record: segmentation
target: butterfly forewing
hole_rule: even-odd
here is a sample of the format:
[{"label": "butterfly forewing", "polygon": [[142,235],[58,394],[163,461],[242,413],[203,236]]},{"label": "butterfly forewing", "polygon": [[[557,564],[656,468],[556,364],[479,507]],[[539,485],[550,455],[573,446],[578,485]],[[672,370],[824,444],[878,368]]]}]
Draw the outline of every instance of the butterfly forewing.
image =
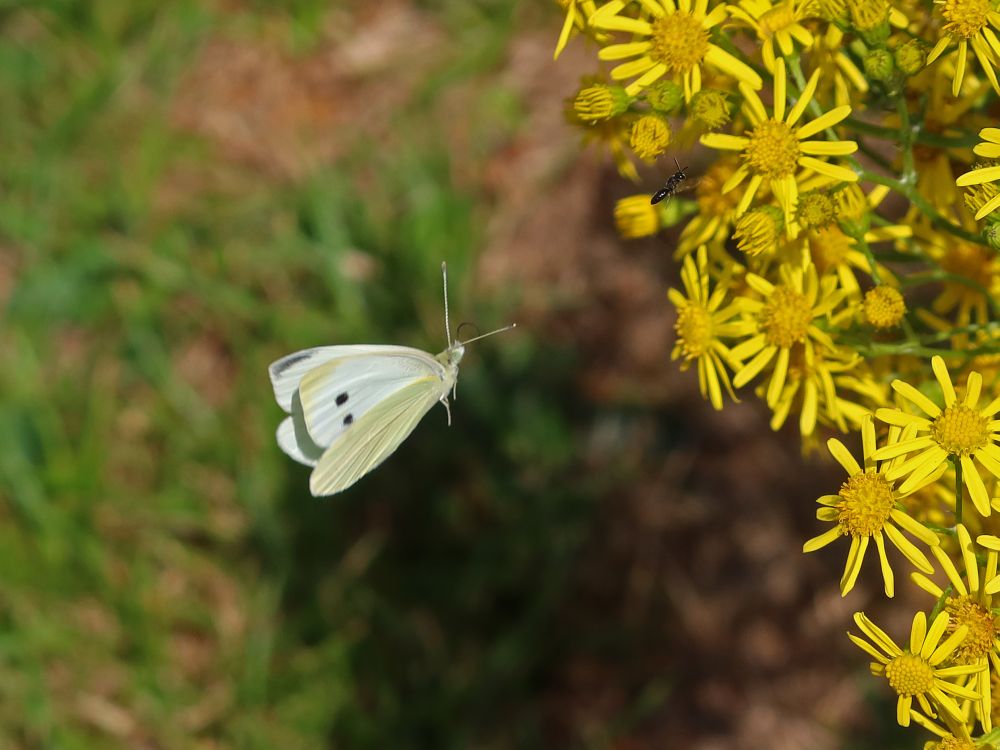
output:
[{"label": "butterfly forewing", "polygon": [[326,448],[343,432],[359,422],[367,412],[399,390],[416,381],[429,378],[442,384],[446,377],[446,370],[437,360],[422,351],[406,347],[386,347],[378,351],[334,358],[319,365],[303,375],[298,388],[306,427],[311,438],[319,446]]},{"label": "butterfly forewing", "polygon": [[318,366],[326,362],[339,358],[368,354],[388,353],[397,351],[404,352],[420,351],[408,347],[387,345],[335,345],[306,349],[285,356],[270,365],[269,373],[277,402],[287,414],[292,412],[292,396],[297,390],[303,377]]},{"label": "butterfly forewing", "polygon": [[346,489],[385,460],[413,430],[425,414],[447,391],[451,385],[434,376],[428,376],[412,382],[383,399],[369,410],[349,428],[342,431],[321,457],[310,478],[310,490],[314,496],[330,495]]}]

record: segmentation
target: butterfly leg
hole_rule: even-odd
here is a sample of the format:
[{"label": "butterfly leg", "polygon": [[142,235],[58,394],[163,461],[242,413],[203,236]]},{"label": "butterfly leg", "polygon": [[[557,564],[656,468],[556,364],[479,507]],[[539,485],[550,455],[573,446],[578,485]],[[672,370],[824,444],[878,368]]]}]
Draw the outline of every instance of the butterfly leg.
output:
[{"label": "butterfly leg", "polygon": [[451,424],[451,419],[450,406],[448,400],[446,396],[442,396],[440,401],[446,409],[447,415],[447,419],[448,419],[447,423],[450,428]]}]

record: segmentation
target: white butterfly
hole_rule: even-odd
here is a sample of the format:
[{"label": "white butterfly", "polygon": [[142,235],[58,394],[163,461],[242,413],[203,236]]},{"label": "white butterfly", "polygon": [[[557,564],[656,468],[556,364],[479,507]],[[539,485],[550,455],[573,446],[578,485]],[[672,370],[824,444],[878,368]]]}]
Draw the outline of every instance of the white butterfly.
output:
[{"label": "white butterfly", "polygon": [[458,369],[466,344],[515,327],[511,325],[465,341],[452,341],[448,319],[446,266],[442,262],[448,347],[436,356],[411,347],[383,345],[351,345],[316,347],[287,355],[270,365],[269,372],[278,405],[289,415],[276,430],[279,448],[297,462],[314,467],[310,479],[310,491],[316,497],[339,493],[381,464],[405,439],[434,404],[440,401],[450,413],[448,394],[457,388]]}]

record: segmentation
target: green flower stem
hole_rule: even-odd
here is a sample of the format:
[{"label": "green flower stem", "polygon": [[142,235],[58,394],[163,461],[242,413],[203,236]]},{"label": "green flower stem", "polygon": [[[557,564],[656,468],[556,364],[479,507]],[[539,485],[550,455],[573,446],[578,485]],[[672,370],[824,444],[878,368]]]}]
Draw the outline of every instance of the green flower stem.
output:
[{"label": "green flower stem", "polygon": [[981,235],[972,233],[961,226],[950,221],[943,216],[922,196],[918,193],[914,184],[908,184],[896,179],[872,172],[862,167],[855,161],[855,170],[861,179],[887,186],[905,197],[924,214],[930,219],[933,225],[969,242],[986,246],[986,242]]},{"label": "green flower stem", "polygon": [[930,283],[945,282],[956,283],[970,288],[984,296],[994,316],[1000,318],[1000,300],[995,297],[983,286],[974,280],[964,276],[947,272],[942,270],[934,270],[922,273],[912,274],[900,279],[901,287],[906,288]]},{"label": "green flower stem", "polygon": [[868,358],[891,355],[902,355],[929,358],[934,356],[949,355],[961,355],[965,361],[981,355],[1000,354],[1000,341],[992,342],[978,347],[956,352],[935,347],[903,341],[904,342],[852,342],[852,346],[864,357]]},{"label": "green flower stem", "polygon": [[874,149],[868,146],[866,142],[858,138],[856,142],[858,143],[859,151],[867,157],[868,159],[877,164],[884,169],[888,171],[892,170],[892,165],[880,154]]},{"label": "green flower stem", "polygon": [[913,129],[910,122],[908,107],[905,97],[897,94],[896,98],[897,110],[900,120],[899,135],[903,151],[903,171],[901,183],[915,187],[917,180],[917,175],[913,153]]},{"label": "green flower stem", "polygon": [[[912,130],[912,142],[939,148],[973,148],[979,141],[978,137],[973,134],[962,136],[950,137],[923,131],[919,127]],[[900,134],[898,130],[871,123],[852,117],[848,117],[842,122],[853,130],[860,133],[877,137],[892,142],[896,141]]]}]

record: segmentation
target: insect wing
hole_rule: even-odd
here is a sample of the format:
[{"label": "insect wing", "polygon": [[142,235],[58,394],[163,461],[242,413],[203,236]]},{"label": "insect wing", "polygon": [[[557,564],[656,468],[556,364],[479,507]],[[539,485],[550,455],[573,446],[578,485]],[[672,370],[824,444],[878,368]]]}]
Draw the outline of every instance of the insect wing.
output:
[{"label": "insect wing", "polygon": [[299,386],[302,379],[308,372],[325,363],[337,359],[357,356],[366,354],[413,353],[424,354],[419,350],[408,347],[387,345],[336,345],[306,349],[285,356],[270,365],[269,372],[276,400],[286,413],[292,413],[292,399]]},{"label": "insect wing", "polygon": [[276,436],[280,448],[290,457],[299,463],[309,466],[315,466],[324,452],[323,448],[317,445],[309,434],[306,426],[299,396],[297,392],[292,397],[291,414],[279,425]]},{"label": "insect wing", "polygon": [[434,376],[429,375],[412,382],[383,399],[354,423],[342,431],[321,457],[310,477],[310,489],[314,497],[332,495],[349,487],[366,474],[381,464],[413,430],[424,415],[447,391],[451,385]]},{"label": "insect wing", "polygon": [[333,359],[312,369],[301,379],[297,393],[300,399],[305,425],[311,438],[318,446],[325,448],[332,444],[339,434],[362,418],[365,413],[397,391],[417,380],[430,377],[442,384],[448,376],[444,367],[430,355],[419,350],[405,347],[392,347],[368,353]]},{"label": "insect wing", "polygon": [[700,183],[702,179],[701,177],[687,177],[684,183],[675,188],[673,194],[683,193],[695,189]]}]

